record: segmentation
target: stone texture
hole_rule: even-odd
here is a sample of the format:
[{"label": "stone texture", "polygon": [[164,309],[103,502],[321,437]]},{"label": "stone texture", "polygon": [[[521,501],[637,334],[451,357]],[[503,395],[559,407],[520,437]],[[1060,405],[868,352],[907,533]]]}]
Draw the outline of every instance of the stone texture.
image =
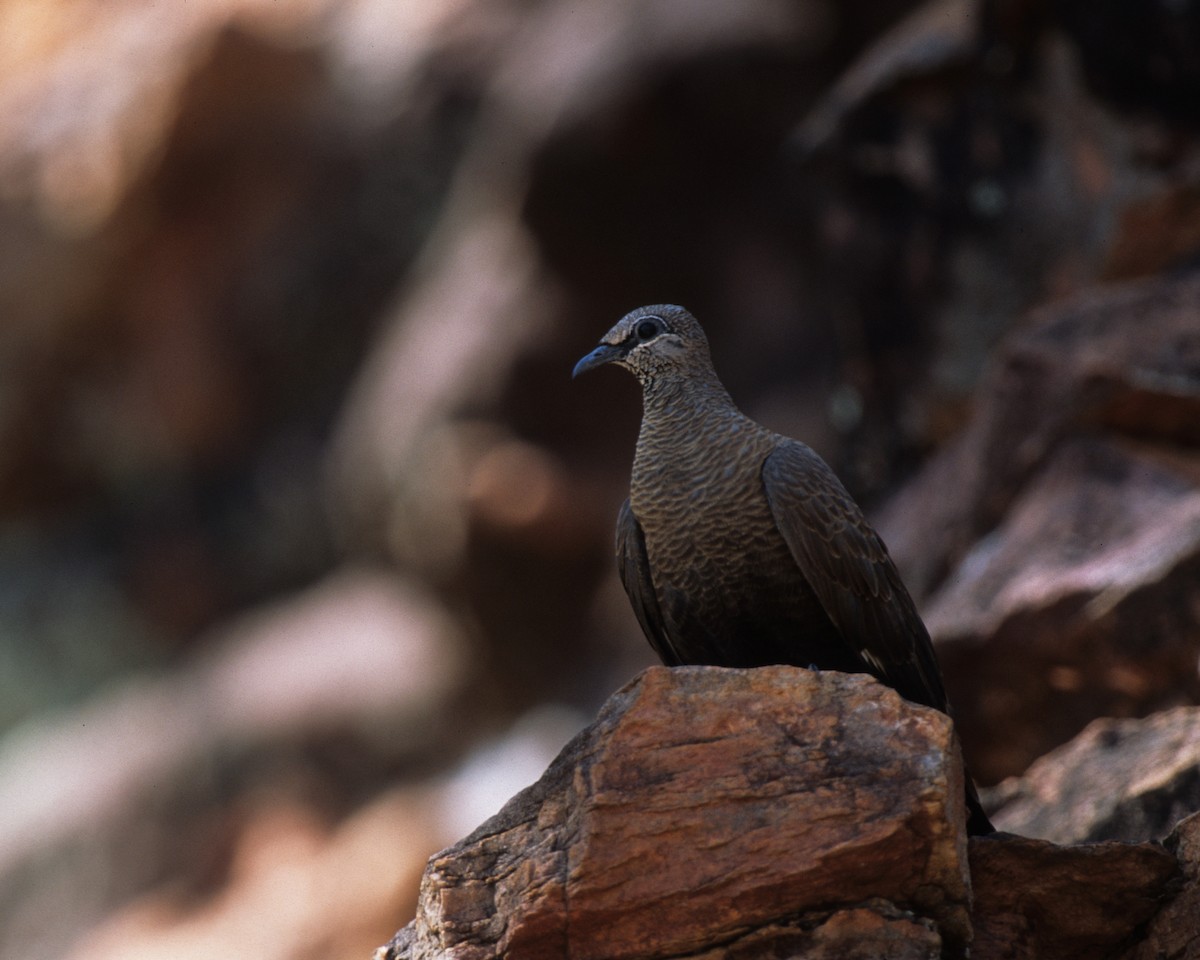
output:
[{"label": "stone texture", "polygon": [[[663,957],[710,948],[766,926],[810,913],[819,917],[809,925],[812,943],[877,943],[897,936],[896,919],[829,918],[830,910],[879,897],[932,922],[946,944],[961,945],[969,938],[961,772],[950,723],[935,711],[909,704],[868,678],[784,667],[745,671],[693,667],[649,669],[612,698],[595,723],[570,744],[542,778],[464,840],[431,860],[423,882],[417,920],[392,946],[395,957]],[[928,956],[929,936],[921,934],[905,955]]]},{"label": "stone texture", "polygon": [[1200,293],[1200,280],[1193,277],[1096,290],[1035,312],[1021,329],[998,347],[977,394],[973,417],[962,436],[926,466],[922,476],[886,510],[888,543],[909,575],[913,592],[928,596],[943,583],[984,532],[994,529],[1027,484],[1046,464],[1065,439],[1082,434],[1116,434],[1190,445],[1200,440],[1200,339],[1196,332],[1194,305]]},{"label": "stone texture", "polygon": [[1144,939],[1125,955],[1130,960],[1197,960],[1200,956],[1200,856],[1200,814],[1193,814],[1179,824],[1165,842],[1165,847],[1176,855],[1185,877],[1185,886],[1173,900],[1157,914],[1149,925]]},{"label": "stone texture", "polygon": [[803,958],[809,960],[936,960],[942,956],[942,941],[933,925],[904,914],[886,901],[872,901],[861,906],[838,911],[815,922],[771,925],[759,929],[731,943],[694,955],[696,960],[763,960],[778,958]]},{"label": "stone texture", "polygon": [[[687,956],[708,960],[960,957],[968,946],[973,960],[1193,957],[1200,933],[1196,909],[1200,871],[1200,815],[1184,820],[1164,845],[1115,841],[1066,845],[1004,833],[966,841],[957,786],[961,775],[952,730],[937,712],[913,705],[862,676],[775,667],[748,671],[690,667],[649,669],[612,698],[594,723],[571,742],[538,781],[463,840],[429,860],[416,919],[376,954],[382,960],[521,958],[645,958]],[[1138,776],[1118,764],[1113,778]],[[1147,769],[1162,761],[1160,752],[1146,757]]]},{"label": "stone texture", "polygon": [[1005,781],[990,792],[989,798],[999,829],[1063,843],[1104,840],[1142,841],[1163,838],[1181,818],[1200,808],[1200,707],[1180,707],[1142,719],[1097,719],[1071,742],[1036,761],[1023,776]]},{"label": "stone texture", "polygon": [[1158,844],[1105,843],[1064,847],[1042,841],[997,834],[995,838],[971,838],[970,863],[974,895],[972,960],[1035,960],[1043,958],[1091,960],[1116,955],[1172,893],[1180,871],[1175,858]]},{"label": "stone texture", "polygon": [[[1135,442],[1081,439],[1063,442],[1007,511],[1003,522],[964,557],[953,578],[928,602],[927,621],[948,676],[954,675],[965,749],[985,781],[1026,767],[1030,761],[1071,738],[1095,716],[1136,716],[1200,695],[1196,625],[1200,598],[1200,463]],[[1005,730],[1001,739],[988,731]]]},{"label": "stone texture", "polygon": [[1200,349],[1194,311],[1200,280],[1192,278],[1105,290],[1041,311],[999,350],[967,430],[890,507],[878,526],[923,607],[957,712],[965,754],[983,782],[1019,773],[1034,759],[1069,739],[1096,715],[1135,716],[1200,696],[1196,667],[1200,599],[1200,458],[1196,424],[1200,422]]}]

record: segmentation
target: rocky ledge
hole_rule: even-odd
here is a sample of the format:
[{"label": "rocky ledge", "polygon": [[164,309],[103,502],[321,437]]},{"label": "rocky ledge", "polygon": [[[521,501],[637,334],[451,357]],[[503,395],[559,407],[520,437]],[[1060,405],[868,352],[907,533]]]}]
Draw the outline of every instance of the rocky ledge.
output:
[{"label": "rocky ledge", "polygon": [[867,677],[778,667],[748,671],[699,667],[649,669],[613,696],[595,721],[569,744],[542,777],[466,838],[431,859],[424,875],[417,918],[376,955],[383,960],[523,958],[923,958],[1183,958],[1199,956],[1200,816],[1183,820],[1165,843],[1114,841],[1068,845],[1004,834],[968,840],[963,829],[962,766],[952,724],[938,712],[909,703]]}]

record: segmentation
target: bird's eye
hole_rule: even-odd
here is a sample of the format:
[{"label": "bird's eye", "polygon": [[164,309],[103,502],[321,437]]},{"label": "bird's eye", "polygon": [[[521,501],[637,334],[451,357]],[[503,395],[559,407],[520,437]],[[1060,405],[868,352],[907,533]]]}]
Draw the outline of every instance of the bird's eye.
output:
[{"label": "bird's eye", "polygon": [[648,318],[639,322],[635,329],[635,334],[639,341],[647,341],[658,335],[662,330],[662,322],[657,318]]}]

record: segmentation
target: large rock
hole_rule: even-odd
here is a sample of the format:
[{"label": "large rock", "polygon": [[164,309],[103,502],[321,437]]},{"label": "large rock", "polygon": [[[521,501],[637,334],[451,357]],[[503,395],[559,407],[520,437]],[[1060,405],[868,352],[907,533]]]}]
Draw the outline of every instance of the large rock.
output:
[{"label": "large rock", "polygon": [[975,929],[971,960],[1038,960],[1042,958],[1090,960],[1111,955],[1134,936],[1140,926],[1155,915],[1172,892],[1180,871],[1175,857],[1158,845],[1112,843],[1060,846],[1044,841],[1001,835],[970,839],[970,862],[975,901],[972,916]]},{"label": "large rock", "polygon": [[923,606],[956,708],[966,756],[984,782],[1020,773],[1032,760],[1071,738],[1096,715],[1140,715],[1200,696],[1200,681],[1195,670],[1200,602],[1200,348],[1195,314],[1200,278],[1104,290],[1043,311],[999,350],[967,430],[890,507],[879,528]]},{"label": "large rock", "polygon": [[981,536],[997,528],[1019,496],[1067,439],[1082,436],[1112,435],[1164,441],[1175,446],[1194,446],[1200,442],[1200,343],[1196,333],[1195,305],[1200,294],[1200,277],[1157,281],[1093,291],[1034,313],[1021,330],[998,348],[977,393],[972,419],[959,440],[934,459],[879,520],[894,556],[903,564],[911,589],[927,597],[948,581]]},{"label": "large rock", "polygon": [[613,696],[595,723],[569,744],[541,778],[465,839],[431,859],[423,880],[417,918],[376,955],[381,960],[489,960],[493,958],[645,958],[686,956],[717,960],[769,957],[918,960],[969,955],[975,960],[1115,957],[1141,947],[1181,958],[1200,935],[1196,912],[1197,821],[1183,823],[1168,844],[1111,842],[1068,845],[1004,834],[964,839],[960,767],[951,725],[942,714],[905,702],[867,677],[777,667],[750,671],[694,667],[651,669]]},{"label": "large rock", "polygon": [[1197,624],[1200,597],[1200,458],[1191,459],[1137,442],[1080,438],[1062,442],[1009,508],[1000,527],[979,540],[927,608],[927,624],[939,643],[939,659],[954,685],[954,699],[967,753],[985,781],[1026,768],[1030,761],[1074,736],[1094,717],[1141,715],[1199,695]]},{"label": "large rock", "polygon": [[1153,841],[1167,835],[1182,817],[1200,809],[1200,707],[1180,707],[1142,719],[1102,719],[1092,722],[1076,739],[1036,761],[1022,777],[1007,780],[988,793],[995,821],[1002,830],[1067,843],[1104,840]]},{"label": "large rock", "polygon": [[1200,881],[1200,812],[1181,822],[1167,839],[1165,845],[1177,858],[1185,878],[1185,885],[1175,898],[1157,914],[1149,925],[1144,938],[1126,954],[1127,960],[1194,960],[1200,956]]},{"label": "large rock", "polygon": [[951,724],[943,714],[907,703],[869,678],[780,667],[746,671],[696,667],[648,670],[614,696],[594,723],[569,745],[542,778],[464,840],[431,860],[424,879],[417,919],[391,944],[390,957],[479,959],[495,957],[661,957],[695,953],[748,936],[753,943],[807,943],[805,956],[868,956],[890,941],[905,941],[905,952],[887,955],[933,957],[970,939],[961,770]]},{"label": "large rock", "polygon": [[931,922],[921,920],[898,910],[886,901],[873,901],[857,907],[835,911],[826,918],[777,924],[758,929],[734,941],[694,955],[697,960],[753,960],[757,958],[793,957],[808,960],[877,960],[883,956],[891,960],[939,960],[943,955],[941,938]]}]

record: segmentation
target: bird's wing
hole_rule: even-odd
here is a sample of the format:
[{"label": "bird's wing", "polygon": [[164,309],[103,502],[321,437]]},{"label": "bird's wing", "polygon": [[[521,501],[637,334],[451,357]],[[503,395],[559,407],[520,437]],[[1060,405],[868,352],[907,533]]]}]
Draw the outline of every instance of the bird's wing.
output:
[{"label": "bird's wing", "polygon": [[884,545],[835,475],[813,450],[798,441],[786,440],[767,456],[762,466],[762,479],[774,521],[804,577],[817,596],[825,612],[864,663],[864,668],[895,688],[904,698],[947,711],[947,700],[929,635]]},{"label": "bird's wing", "polygon": [[668,637],[668,631],[655,591],[643,532],[627,498],[619,511],[616,539],[618,567],[621,580],[639,624],[651,645],[662,661],[670,667],[682,663],[676,655]]}]

